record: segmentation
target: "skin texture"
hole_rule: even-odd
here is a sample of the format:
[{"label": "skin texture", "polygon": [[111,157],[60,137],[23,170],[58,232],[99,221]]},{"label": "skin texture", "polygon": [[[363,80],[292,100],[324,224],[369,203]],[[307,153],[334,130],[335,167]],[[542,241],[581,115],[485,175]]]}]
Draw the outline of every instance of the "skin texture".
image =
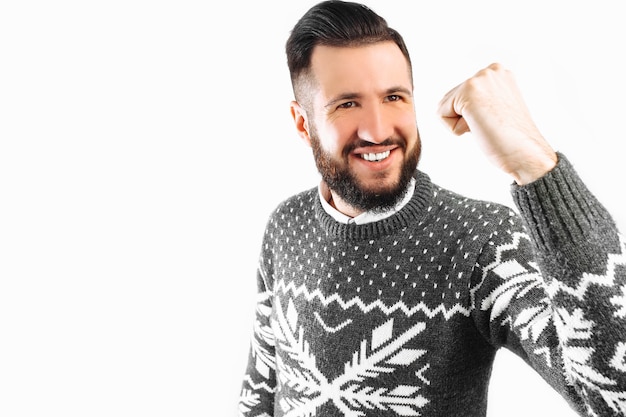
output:
[{"label": "skin texture", "polygon": [[[312,69],[314,90],[310,94],[311,105],[306,109],[296,102],[292,102],[291,110],[297,130],[301,138],[311,147],[317,139],[322,150],[339,166],[349,170],[363,191],[374,194],[381,193],[398,187],[405,163],[415,154],[419,155],[419,139],[413,103],[412,86],[408,65],[399,48],[392,42],[383,42],[370,45],[349,48],[322,46],[315,47],[312,58]],[[349,216],[353,217],[363,212],[363,208],[356,207],[331,187],[332,204],[340,211]],[[364,154],[374,154],[390,152],[389,156],[383,160],[374,162],[363,159]],[[417,158],[413,158],[413,165],[417,164]]]},{"label": "skin texture", "polygon": [[532,119],[516,83],[512,73],[499,64],[495,63],[479,71],[473,76],[447,93],[439,104],[438,113],[446,125],[458,136],[470,131],[491,163],[512,176],[519,185],[529,184],[544,175],[556,165],[557,157],[554,151],[542,136]]},{"label": "skin texture", "polygon": [[[342,168],[350,173],[360,191],[367,194],[398,193],[402,185],[403,170],[414,169],[419,157],[420,140],[416,122],[409,65],[397,46],[392,42],[381,42],[357,47],[344,47],[316,46],[312,55],[310,87],[306,108],[295,101],[291,103],[291,111],[299,136],[315,150],[317,164],[324,179],[324,169],[330,173]],[[454,134],[459,135],[469,132],[491,162],[508,174],[520,185],[528,184],[544,175],[556,165],[557,155],[542,136],[532,119],[511,73],[499,64],[492,64],[449,91],[439,103],[438,114]],[[330,202],[341,212],[353,218],[367,209],[352,203],[338,191],[339,187],[330,187]],[[389,156],[381,161],[368,161],[363,158],[364,154],[384,153],[390,151]],[[326,162],[319,157],[321,151],[326,158]]]}]

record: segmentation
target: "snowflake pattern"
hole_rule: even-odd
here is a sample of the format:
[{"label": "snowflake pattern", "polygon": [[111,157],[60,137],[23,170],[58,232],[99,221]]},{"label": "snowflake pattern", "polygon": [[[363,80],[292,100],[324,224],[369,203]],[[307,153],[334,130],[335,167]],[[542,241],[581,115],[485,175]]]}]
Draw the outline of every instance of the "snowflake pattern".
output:
[{"label": "snowflake pattern", "polygon": [[[262,324],[267,322],[267,320],[256,320],[254,324],[254,337],[251,342],[252,355],[256,359],[255,366],[260,375],[267,379],[270,373],[275,367],[275,359],[273,353],[269,351],[260,343],[261,341],[271,347],[275,345],[274,336],[272,330],[269,326]],[[265,304],[271,295],[267,292],[259,294],[259,299],[257,303],[257,316],[262,317],[269,318],[271,314],[271,307]]]},{"label": "snowflake pattern", "polygon": [[370,340],[361,340],[360,347],[349,362],[345,363],[343,374],[330,381],[318,368],[315,357],[311,352],[302,327],[298,323],[298,312],[290,298],[285,314],[278,299],[276,319],[273,324],[277,342],[281,344],[282,349],[297,366],[292,366],[277,356],[277,374],[279,383],[298,393],[300,397],[280,398],[279,405],[285,417],[306,417],[315,415],[319,407],[330,401],[347,417],[365,416],[364,410],[392,410],[399,416],[420,416],[419,410],[429,401],[419,394],[420,386],[398,385],[392,389],[385,387],[376,388],[364,383],[368,378],[375,378],[384,373],[389,374],[394,372],[397,367],[407,366],[415,362],[425,354],[425,350],[404,348],[406,344],[425,329],[425,323],[418,322],[397,337],[393,337],[394,320],[390,319],[372,331]]},{"label": "snowflake pattern", "polygon": [[[517,248],[522,239],[530,239],[527,235],[518,232],[510,244],[498,248],[494,262],[483,269],[483,282],[489,273],[494,273],[502,279],[502,284],[498,286],[482,301],[480,308],[485,311],[490,311],[491,322],[506,313],[508,317],[500,322],[502,326],[511,323],[520,330],[521,340],[531,339],[536,346],[535,355],[543,355],[547,366],[552,368],[550,349],[546,346],[542,347],[538,343],[539,337],[550,324],[554,324],[559,335],[566,378],[570,384],[583,386],[585,392],[595,391],[613,411],[626,415],[626,393],[615,390],[618,382],[602,374],[592,366],[593,348],[580,346],[576,341],[588,341],[592,338],[594,322],[585,318],[584,312],[580,309],[570,311],[560,308],[553,312],[547,295],[533,304],[520,310],[514,318],[510,314],[509,307],[513,300],[522,298],[530,291],[543,285],[537,266],[528,264],[534,268],[528,269],[514,259],[506,259],[504,251]],[[610,255],[606,275],[586,275],[578,289],[562,286],[555,286],[550,290],[553,296],[559,291],[581,299],[591,284],[609,286],[613,284],[616,265],[625,260],[623,254]],[[619,372],[626,372],[626,343],[618,343],[610,365]],[[626,286],[620,286],[621,295],[614,296],[610,300],[616,307],[615,317],[626,318]],[[476,292],[482,283],[472,290]],[[591,416],[596,414],[589,409]]]},{"label": "snowflake pattern", "polygon": [[[439,353],[426,331],[437,330],[437,323],[466,325],[476,318],[482,334],[522,343],[540,373],[566,396],[575,391],[561,386],[563,376],[581,397],[571,396],[570,400],[586,409],[587,415],[626,414],[626,393],[622,388],[626,371],[626,342],[616,337],[597,345],[599,335],[606,336],[626,317],[626,286],[623,279],[626,251],[622,237],[622,253],[608,254],[606,270],[575,271],[579,279],[560,280],[558,275],[545,282],[533,260],[531,239],[512,214],[498,213],[500,208],[460,199],[435,188],[433,204],[421,211],[429,213],[416,231],[403,226],[391,235],[379,236],[378,230],[368,231],[367,237],[347,244],[335,226],[317,222],[312,209],[317,193],[306,192],[284,204],[273,218],[266,234],[262,267],[272,273],[263,283],[270,291],[259,304],[249,374],[244,386],[240,407],[246,415],[308,417],[334,409],[336,414],[351,417],[370,415],[418,416],[439,407],[442,369],[437,359],[426,356]],[[330,346],[348,334],[353,347],[329,359]],[[597,289],[604,297],[593,312],[586,302],[587,296],[597,297]],[[453,344],[444,354],[451,358],[458,352]],[[480,263],[494,253],[488,265]],[[485,257],[473,256],[486,249]],[[359,325],[357,336],[350,331]],[[488,334],[499,325],[498,333]]]},{"label": "snowflake pattern", "polygon": [[[542,280],[538,266],[534,263],[529,263],[527,267],[517,261],[506,256],[506,251],[517,250],[523,241],[530,241],[530,237],[524,233],[515,233],[511,242],[497,247],[494,261],[483,269],[483,278],[480,284],[472,289],[472,298],[486,281],[489,274],[494,274],[502,280],[501,285],[497,286],[490,294],[481,301],[479,308],[484,311],[490,311],[490,321],[494,321],[503,316],[507,316],[500,322],[502,326],[509,324],[518,329],[521,340],[531,340],[536,346],[533,352],[539,357],[543,357],[547,366],[552,367],[552,360],[549,347],[538,344],[541,335],[553,321],[553,314],[549,298],[545,295],[528,306],[521,309],[515,317],[511,316],[510,306],[514,301],[522,299],[530,292],[537,289],[542,290]],[[544,292],[539,290],[539,294]]]},{"label": "snowflake pattern", "polygon": [[[591,361],[594,349],[577,346],[571,342],[578,340],[588,340],[592,334],[593,322],[585,319],[582,310],[578,309],[571,313],[564,309],[558,309],[555,320],[557,330],[563,337],[564,352],[563,353],[564,365],[570,377],[570,383],[578,382],[588,389],[598,393],[612,410],[622,415],[626,414],[626,393],[611,389],[617,385],[616,381],[601,374],[592,366]],[[615,356],[612,362],[616,361]]]}]

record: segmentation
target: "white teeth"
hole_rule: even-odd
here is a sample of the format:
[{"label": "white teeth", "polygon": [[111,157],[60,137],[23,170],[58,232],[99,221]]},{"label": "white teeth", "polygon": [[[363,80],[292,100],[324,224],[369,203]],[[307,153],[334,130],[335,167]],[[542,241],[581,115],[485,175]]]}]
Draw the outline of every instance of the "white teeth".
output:
[{"label": "white teeth", "polygon": [[368,161],[380,161],[387,158],[390,154],[390,150],[385,152],[377,153],[373,153],[361,154],[362,158]]}]

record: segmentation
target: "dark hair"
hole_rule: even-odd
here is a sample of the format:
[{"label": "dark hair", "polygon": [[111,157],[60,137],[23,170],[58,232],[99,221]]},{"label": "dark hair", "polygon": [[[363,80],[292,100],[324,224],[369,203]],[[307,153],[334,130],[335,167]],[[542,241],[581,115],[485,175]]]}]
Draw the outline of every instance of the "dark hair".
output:
[{"label": "dark hair", "polygon": [[286,44],[287,59],[292,85],[297,96],[297,87],[300,77],[307,74],[310,68],[312,52],[315,46],[320,45],[343,47],[358,46],[386,41],[392,41],[396,43],[406,58],[411,72],[411,60],[402,36],[395,30],[389,27],[386,20],[364,5],[358,3],[336,0],[328,0],[317,4],[307,11],[295,25]]}]

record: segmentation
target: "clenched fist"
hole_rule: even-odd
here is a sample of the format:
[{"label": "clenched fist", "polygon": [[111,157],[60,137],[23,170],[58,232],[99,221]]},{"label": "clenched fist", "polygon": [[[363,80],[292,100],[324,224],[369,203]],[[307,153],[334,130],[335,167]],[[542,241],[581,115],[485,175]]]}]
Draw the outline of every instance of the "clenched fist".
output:
[{"label": "clenched fist", "polygon": [[527,184],[541,177],[553,168],[557,161],[557,155],[538,130],[519,91],[512,73],[497,63],[486,67],[447,93],[439,104],[438,113],[448,127],[458,136],[471,131],[490,161],[512,177],[520,185]]}]

